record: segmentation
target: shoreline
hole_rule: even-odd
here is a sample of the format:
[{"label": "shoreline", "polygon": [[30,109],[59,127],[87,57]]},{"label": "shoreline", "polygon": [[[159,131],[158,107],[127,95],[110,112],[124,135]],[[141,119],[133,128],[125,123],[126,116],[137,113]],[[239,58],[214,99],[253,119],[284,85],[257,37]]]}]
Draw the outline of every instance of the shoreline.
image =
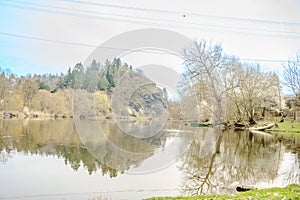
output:
[{"label": "shoreline", "polygon": [[299,199],[300,193],[300,185],[295,184],[291,184],[283,188],[273,187],[275,188],[258,189],[254,189],[249,191],[237,193],[238,194],[212,194],[202,195],[191,197],[187,196],[169,197],[156,197],[148,198],[148,200],[197,200],[218,199],[218,200],[222,199],[250,199],[255,200],[255,199],[259,200],[264,199]]}]

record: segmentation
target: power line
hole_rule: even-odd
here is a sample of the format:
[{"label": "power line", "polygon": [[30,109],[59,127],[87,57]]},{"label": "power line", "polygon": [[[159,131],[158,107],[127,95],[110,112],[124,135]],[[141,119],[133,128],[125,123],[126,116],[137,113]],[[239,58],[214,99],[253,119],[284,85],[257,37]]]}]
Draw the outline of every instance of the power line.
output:
[{"label": "power line", "polygon": [[62,44],[78,46],[91,47],[96,48],[94,47],[98,47],[96,45],[92,45],[79,43],[69,42],[61,41],[49,39],[40,38],[36,37],[21,35],[8,33],[0,32],[0,35],[2,35],[14,37],[26,39],[36,40],[45,42],[49,42]]},{"label": "power line", "polygon": [[[43,9],[39,8],[39,9],[32,7],[28,6],[12,5],[14,4],[2,3],[0,1],[0,6],[5,6],[15,8],[26,10],[49,13],[54,14],[59,14],[67,16],[72,16],[86,18],[103,20],[121,22],[136,24],[145,25],[150,25],[152,24],[148,24],[141,22],[135,21],[122,19],[116,18],[101,17],[97,16],[89,15],[85,15],[81,14],[64,12],[60,11],[51,10]],[[155,24],[154,24],[153,25],[157,25]]]},{"label": "power line", "polygon": [[167,28],[165,27],[174,28],[183,28],[188,29],[199,30],[207,32],[224,33],[237,34],[248,35],[252,35],[262,37],[274,38],[295,39],[300,39],[300,36],[294,35],[286,35],[278,34],[280,35],[271,34],[255,33],[251,32],[235,31],[226,30],[224,31],[208,29],[208,28],[195,27],[191,26],[183,26],[168,24],[164,24],[153,22],[148,22],[129,20],[127,19],[113,18],[96,16],[92,15],[88,15],[73,13],[58,11],[53,10],[49,10],[41,8],[38,9],[33,7],[16,5],[12,4],[2,3],[0,3],[0,5],[10,7],[21,9],[48,13],[55,14],[59,14],[69,16],[73,16],[82,18],[86,18],[102,20],[113,21],[132,24],[143,25],[149,26],[150,25],[162,27]]},{"label": "power line", "polygon": [[15,34],[0,32],[0,36],[1,35],[20,38],[34,40],[46,42],[50,42],[55,43],[67,45],[79,46],[95,48],[100,48],[114,50],[131,52],[132,53],[143,53],[158,54],[169,55],[173,55],[178,56],[177,54],[169,52],[164,52],[156,50],[142,49],[135,50],[133,49],[120,48],[105,46],[100,46],[88,44],[78,43],[74,42],[70,42],[55,40],[42,38],[30,36]]},{"label": "power line", "polygon": [[[29,5],[37,6],[42,7],[46,7],[50,8],[61,9],[71,11],[82,12],[87,13],[102,14],[107,15],[120,17],[124,17],[136,19],[140,19],[147,20],[165,22],[176,23],[184,23],[182,22],[174,20],[160,19],[156,19],[143,17],[137,16],[139,17],[134,16],[118,14],[114,14],[110,13],[100,12],[88,10],[83,10],[67,8],[64,7],[52,6],[42,4],[30,3],[22,1],[10,0],[3,0],[6,1],[18,3]],[[241,27],[226,26],[202,24],[189,22],[183,22],[186,24],[194,25],[199,26],[204,26],[211,27],[236,29]],[[273,33],[271,32],[278,33],[284,33],[281,31],[271,30],[252,28],[243,28],[243,30],[250,30],[257,31],[268,32]],[[284,31],[285,34],[300,34],[300,32],[294,32]]]},{"label": "power line", "polygon": [[[178,23],[186,25],[187,24],[196,26],[200,26],[216,28],[236,29],[240,29],[240,27],[227,26],[221,25],[214,25],[204,24],[189,22],[182,22],[175,20],[148,18],[139,16],[135,16],[119,14],[114,14],[105,12],[101,12],[88,10],[75,9],[62,7],[57,6],[53,6],[42,4],[23,2],[25,1],[11,0],[3,0],[5,1],[23,4],[49,8],[60,9],[70,11],[74,11],[78,12],[98,14],[121,17],[131,18],[140,20],[157,21],[161,22],[174,23],[178,24]],[[281,31],[264,29],[252,28],[243,27],[243,30],[256,31],[273,33],[282,34],[282,33],[287,34],[300,34],[300,32]]]},{"label": "power line", "polygon": [[168,14],[181,15],[183,14],[196,16],[209,18],[213,18],[225,20],[238,21],[248,22],[257,23],[270,24],[289,25],[296,26],[300,26],[300,22],[277,21],[267,20],[258,19],[246,18],[239,18],[231,17],[219,16],[202,14],[198,13],[179,11],[169,10],[155,9],[139,7],[128,6],[112,4],[108,4],[92,2],[76,0],[53,0],[56,1],[67,2],[72,3],[83,4],[97,6],[113,8],[131,10],[145,12],[150,12]]},{"label": "power line", "polygon": [[[64,7],[52,6],[41,4],[31,3],[13,0],[3,0],[6,1],[20,3],[24,4],[37,6],[44,7],[59,9],[67,10],[72,11],[88,13],[101,14],[113,16],[124,17],[130,18],[147,20],[164,22],[179,23],[183,23],[192,25],[205,26],[210,27],[214,27],[221,28],[219,27],[226,28],[236,29],[240,27],[227,26],[213,25],[202,24],[189,22],[182,22],[174,20],[161,19],[145,18],[147,17],[125,15],[108,13],[95,11],[87,10],[83,10],[67,8]],[[243,28],[243,30],[251,30],[258,31],[269,32],[282,33],[282,31],[271,30],[252,28]],[[300,32],[294,32],[284,31],[284,33],[296,34],[300,34]]]},{"label": "power line", "polygon": [[271,59],[273,60],[267,59],[252,59],[244,58],[246,59],[241,58],[238,60],[246,61],[250,61],[265,62],[272,62],[279,63],[290,62],[287,60],[281,60]]},{"label": "power line", "polygon": [[[136,49],[138,50],[121,48],[105,46],[100,46],[88,44],[79,43],[63,41],[48,39],[30,36],[21,35],[17,34],[8,33],[0,32],[0,35],[6,36],[19,38],[26,39],[35,40],[44,42],[48,42],[66,45],[80,46],[92,48],[100,48],[113,50],[117,50],[126,51],[134,53],[143,53],[158,54],[178,56],[177,54],[169,52],[164,52],[156,50],[142,49]],[[266,62],[279,63],[290,62],[287,60],[265,59],[257,59],[241,58],[243,59],[238,59],[243,61],[262,62]]]}]

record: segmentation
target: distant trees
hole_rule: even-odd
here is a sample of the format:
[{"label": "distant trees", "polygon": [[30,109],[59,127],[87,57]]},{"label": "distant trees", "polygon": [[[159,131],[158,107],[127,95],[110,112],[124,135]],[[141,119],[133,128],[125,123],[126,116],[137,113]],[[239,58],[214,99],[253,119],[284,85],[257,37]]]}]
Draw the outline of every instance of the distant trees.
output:
[{"label": "distant trees", "polygon": [[94,92],[98,90],[109,92],[111,88],[115,87],[119,80],[122,76],[128,69],[128,64],[122,64],[120,58],[116,58],[111,62],[108,61],[102,66],[95,60],[92,61],[91,65],[86,67],[86,70],[81,63],[76,64],[73,69],[69,68],[66,75],[60,78],[58,85],[58,88],[63,89],[69,88],[76,89],[81,89],[86,90],[89,92]]},{"label": "distant trees", "polygon": [[5,105],[5,109],[11,111],[15,111],[22,112],[23,110],[24,104],[24,100],[22,96],[23,95],[17,94],[14,95],[8,98],[6,103]]},{"label": "distant trees", "polygon": [[230,106],[229,113],[233,111],[236,115],[235,120],[239,122],[245,119],[248,119],[250,123],[255,123],[255,116],[260,117],[265,117],[266,111],[275,111],[279,112],[282,106],[281,91],[278,91],[279,80],[276,74],[269,73],[265,73],[261,70],[259,65],[253,65],[245,64],[235,71],[236,75],[235,74],[236,87],[232,89],[227,91],[227,98],[233,105]]},{"label": "distant trees", "polygon": [[287,86],[296,96],[299,95],[300,91],[300,51],[299,51],[294,59],[289,60],[288,63],[283,65],[284,69],[284,73],[283,75],[285,82],[285,83]]},{"label": "distant trees", "polygon": [[45,113],[49,112],[49,113],[51,112],[50,109],[52,101],[53,101],[51,97],[51,93],[49,91],[45,90],[38,90],[32,101],[32,102],[31,106],[32,110],[41,112],[45,112]]},{"label": "distant trees", "polygon": [[50,91],[50,86],[45,83],[42,81],[41,80],[37,80],[36,82],[38,86],[38,89],[41,90],[46,90]]},{"label": "distant trees", "polygon": [[103,92],[99,91],[98,91],[94,93],[94,98],[95,110],[98,115],[101,114],[108,114],[110,110],[110,102],[108,96],[108,95]]},{"label": "distant trees", "polygon": [[38,87],[36,83],[30,80],[25,80],[25,81],[22,87],[22,91],[24,100],[24,106],[29,106],[33,98],[37,91]]},{"label": "distant trees", "polygon": [[59,74],[29,75],[18,77],[11,74],[9,70],[0,70],[0,111],[14,111],[23,112],[25,107],[28,115],[28,111],[33,112],[39,112],[57,116],[72,115],[72,89],[80,91],[84,93],[88,93],[94,97],[95,108],[96,114],[107,114],[110,110],[110,105],[109,96],[114,88],[118,83],[122,76],[130,69],[127,64],[123,64],[119,58],[115,58],[114,60],[108,61],[102,65],[94,59],[89,66],[85,67],[81,63],[77,63],[73,68],[70,67],[65,74]]},{"label": "distant trees", "polygon": [[295,58],[290,60],[289,60],[287,64],[283,65],[284,69],[284,73],[283,75],[285,83],[286,86],[292,91],[295,96],[295,99],[291,100],[288,101],[290,102],[287,102],[291,112],[293,113],[293,116],[294,120],[297,120],[298,116],[298,112],[300,107],[300,51],[298,51]]},{"label": "distant trees", "polygon": [[3,70],[0,74],[0,108],[3,107],[6,97],[8,96],[10,83],[9,84],[9,80],[6,76],[4,71]]},{"label": "distant trees", "polygon": [[266,111],[279,111],[281,107],[282,103],[281,93],[279,85],[279,79],[276,74],[262,72],[259,65],[242,64],[238,59],[224,54],[220,45],[209,44],[205,41],[199,42],[194,42],[189,48],[185,49],[183,54],[185,59],[186,68],[185,72],[185,76],[189,81],[198,99],[198,104],[202,110],[204,105],[207,113],[207,109],[213,114],[209,116],[212,123],[223,123],[232,120],[238,122],[242,121],[246,119],[251,123],[255,123],[255,117],[264,117]]},{"label": "distant trees", "polygon": [[74,68],[72,72],[72,79],[71,88],[76,89],[80,89],[82,87],[84,79],[84,70],[85,72],[83,65],[81,63],[77,63]]},{"label": "distant trees", "polygon": [[[283,106],[283,100],[278,75],[262,71],[259,65],[242,63],[236,58],[224,54],[221,46],[202,41],[194,43],[183,51],[186,66],[184,76],[187,81],[179,87],[185,96],[182,101],[181,117],[196,120],[210,121],[215,124],[221,124],[230,121],[239,122],[247,120],[254,124],[256,119],[265,117],[267,112],[279,112]],[[76,90],[81,95],[86,94],[94,103],[95,114],[106,114],[110,112],[110,95],[118,89],[118,84],[122,84],[122,94],[128,93],[128,88],[132,88],[132,81],[127,81],[133,77],[142,82],[146,80],[142,72],[133,71],[131,66],[121,62],[120,58],[116,58],[111,61],[107,61],[101,65],[94,59],[89,66],[85,67],[80,63],[68,69],[66,74],[51,74],[16,77],[8,71],[0,70],[0,111],[22,111],[25,106],[31,111],[35,111],[57,115],[72,115],[72,90]],[[154,85],[146,99],[147,90],[140,90],[136,96],[132,96],[130,100],[130,107],[141,112],[149,109],[154,101],[161,101],[163,106],[168,98],[167,88],[160,90]],[[285,67],[285,79],[295,94],[299,92],[300,82],[299,66],[300,54],[296,59],[290,62]],[[185,88],[190,87],[196,99],[188,99],[193,95]],[[144,102],[148,102],[148,106],[144,107]],[[179,110],[175,105],[173,110]],[[128,113],[128,108],[122,108]],[[182,113],[186,109],[190,112]],[[86,104],[82,104],[85,110]],[[126,82],[124,77],[128,78]]]},{"label": "distant trees", "polygon": [[53,94],[46,90],[38,90],[36,94],[32,100],[30,107],[31,110],[35,112],[47,113],[51,115],[64,117],[62,116],[72,116],[72,94],[70,90],[69,89],[65,89],[64,91],[60,90],[54,93]]},{"label": "distant trees", "polygon": [[[89,92],[95,92],[97,90],[97,86],[100,78],[100,63],[97,63],[96,60],[93,60],[90,67],[87,67],[86,71],[85,72],[85,77],[83,82],[82,89],[84,89],[88,91]],[[76,78],[75,81],[77,82]]]},{"label": "distant trees", "polygon": [[109,87],[110,85],[106,77],[107,76],[102,76],[99,80],[97,87],[98,89],[102,91],[106,91]]}]

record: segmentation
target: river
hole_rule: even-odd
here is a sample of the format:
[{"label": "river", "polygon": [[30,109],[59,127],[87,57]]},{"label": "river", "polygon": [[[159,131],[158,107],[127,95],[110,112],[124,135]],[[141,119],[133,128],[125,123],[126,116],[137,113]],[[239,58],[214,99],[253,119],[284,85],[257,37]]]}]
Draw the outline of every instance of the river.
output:
[{"label": "river", "polygon": [[[237,185],[261,188],[278,186],[282,187],[292,183],[300,183],[299,155],[300,149],[300,138],[285,138],[264,134],[253,134],[246,131],[226,131],[210,128],[196,128],[170,123],[166,125],[154,135],[147,137],[139,138],[123,133],[116,124],[111,121],[86,120],[82,130],[78,133],[80,126],[76,125],[73,120],[30,120],[0,120],[0,199],[95,199],[100,196],[104,199],[140,199],[157,196],[195,195],[207,193],[234,193]],[[127,129],[137,122],[124,121],[122,126]],[[102,133],[92,132],[94,124],[100,126]]]}]

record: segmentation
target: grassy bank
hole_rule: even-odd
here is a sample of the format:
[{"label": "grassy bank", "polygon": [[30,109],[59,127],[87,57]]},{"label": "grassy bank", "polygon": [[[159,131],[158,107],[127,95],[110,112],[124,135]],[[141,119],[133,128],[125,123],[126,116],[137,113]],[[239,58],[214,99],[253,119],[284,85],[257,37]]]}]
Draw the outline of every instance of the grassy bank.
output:
[{"label": "grassy bank", "polygon": [[300,186],[298,185],[290,185],[284,188],[271,188],[267,189],[253,190],[232,195],[205,195],[193,197],[156,197],[148,199],[150,200],[181,200],[179,199],[186,200],[195,200],[204,199],[202,200],[211,199],[223,200],[228,199],[252,199],[250,200],[258,199],[256,200],[267,199],[277,200],[288,199],[300,199]]},{"label": "grassy bank", "polygon": [[273,127],[272,129],[266,130],[268,132],[272,134],[277,134],[286,137],[292,136],[295,137],[300,137],[300,123],[294,123],[289,120],[284,121],[286,122],[277,123],[278,127]]}]

